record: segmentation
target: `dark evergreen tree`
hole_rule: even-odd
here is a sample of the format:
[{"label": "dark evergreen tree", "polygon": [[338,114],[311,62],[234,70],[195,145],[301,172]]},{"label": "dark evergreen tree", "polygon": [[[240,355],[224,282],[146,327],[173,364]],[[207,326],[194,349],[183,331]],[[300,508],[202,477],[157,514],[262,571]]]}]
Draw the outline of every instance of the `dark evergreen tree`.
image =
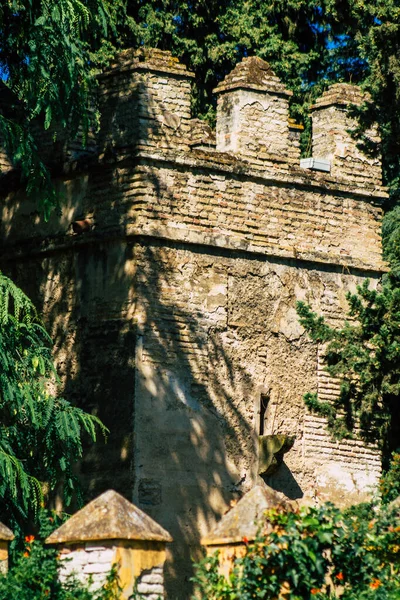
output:
[{"label": "dark evergreen tree", "polygon": [[[108,39],[116,36],[115,22],[123,5],[116,0],[62,0],[55,2],[48,0],[9,0],[0,3],[0,70],[2,77],[0,112],[0,137],[16,167],[20,169],[28,193],[36,195],[45,217],[56,202],[50,175],[37,150],[37,140],[53,123],[62,128],[69,128],[72,136],[81,129],[83,140],[95,116],[91,104],[92,75],[113,49]],[[52,344],[28,298],[7,278],[0,273],[0,493],[2,518],[18,520],[34,513],[43,499],[43,482],[51,491],[62,481],[67,501],[75,486],[72,470],[73,463],[82,454],[82,436],[85,431],[93,440],[99,428],[105,431],[99,420],[50,393],[49,385],[54,388],[56,377],[51,356]]]},{"label": "dark evergreen tree", "polygon": [[361,437],[371,442],[377,442],[384,452],[385,462],[398,447],[400,436],[400,289],[387,284],[379,291],[369,289],[369,282],[365,281],[356,294],[348,294],[349,316],[353,320],[348,322],[340,329],[334,329],[327,324],[323,318],[314,314],[308,306],[301,302],[297,303],[300,321],[314,341],[326,344],[326,364],[328,372],[341,380],[340,396],[332,403],[320,401],[316,394],[306,394],[305,399],[308,408],[328,418],[328,426],[332,433],[339,438],[353,436],[359,427]]}]

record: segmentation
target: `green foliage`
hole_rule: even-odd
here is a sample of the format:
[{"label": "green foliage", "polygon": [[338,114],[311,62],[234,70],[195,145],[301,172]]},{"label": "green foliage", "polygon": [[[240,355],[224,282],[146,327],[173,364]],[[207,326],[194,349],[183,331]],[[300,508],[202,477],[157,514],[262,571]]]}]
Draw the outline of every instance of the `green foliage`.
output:
[{"label": "green foliage", "polygon": [[[260,0],[152,0],[127,0],[127,12],[130,18],[123,30],[123,43],[128,46],[153,46],[170,50],[196,73],[193,108],[195,115],[215,121],[215,99],[211,91],[243,56],[255,54],[269,61],[276,73],[294,93],[290,107],[291,115],[305,125],[302,146],[303,155],[311,155],[309,107],[329,83],[342,81],[360,84],[371,94],[373,102],[368,108],[364,106],[356,113],[360,118],[359,137],[363,140],[363,132],[373,121],[379,124],[382,142],[379,148],[369,148],[370,152],[382,152],[384,183],[389,186],[393,205],[398,200],[400,175],[400,10],[397,0],[299,0],[272,0],[268,2]],[[399,235],[398,219],[395,215],[386,219],[386,228],[396,227],[391,233],[391,242],[386,248],[386,257],[399,263],[398,241]],[[393,256],[394,245],[398,250]]]},{"label": "green foliage", "polygon": [[36,197],[46,218],[56,201],[49,173],[38,150],[38,142],[44,131],[55,125],[54,133],[67,128],[72,138],[80,132],[84,146],[90,126],[96,123],[96,115],[92,108],[93,87],[95,83],[94,73],[110,55],[115,47],[109,41],[116,41],[117,34],[115,24],[123,10],[123,0],[59,0],[55,3],[49,0],[8,0],[0,5],[0,68],[5,84],[1,87],[2,107],[0,118],[0,134],[9,155],[19,168],[28,193]]},{"label": "green foliage", "polygon": [[394,285],[399,286],[400,282],[400,204],[385,215],[382,226],[382,238],[384,254],[384,258],[390,263],[391,272],[388,278],[392,281]]},{"label": "green foliage", "polygon": [[229,579],[225,579],[218,571],[218,554],[203,560],[197,567],[195,581],[200,598],[210,600],[249,600],[255,598],[297,600],[314,597],[320,599],[341,597],[347,600],[374,598],[393,600],[400,596],[400,580],[397,557],[400,547],[400,527],[393,527],[396,518],[393,512],[368,505],[360,505],[344,512],[330,504],[317,508],[303,508],[296,512],[287,512],[276,508],[265,513],[265,522],[260,524],[261,536],[253,543],[248,543],[244,557],[233,560]]},{"label": "green foliage", "polygon": [[195,565],[196,569],[195,575],[192,579],[196,588],[196,598],[201,598],[201,600],[233,600],[237,597],[236,592],[233,588],[236,586],[236,578],[238,577],[239,569],[233,565],[230,580],[227,580],[224,576],[220,574],[218,569],[219,563],[219,552],[216,552],[212,555],[204,558],[202,561]]},{"label": "green foliage", "polygon": [[43,600],[47,597],[52,599],[63,600],[92,600],[92,597],[84,587],[72,581],[65,588],[61,587],[57,577],[57,555],[56,550],[47,548],[39,541],[33,540],[26,543],[26,549],[17,559],[7,576],[0,578],[0,599],[7,600],[14,597],[20,600]]},{"label": "green foliage", "polygon": [[321,90],[324,76],[328,76],[331,52],[328,46],[332,36],[320,3],[315,1],[299,0],[264,2],[257,0],[201,0],[195,3],[184,0],[150,0],[144,3],[139,0],[129,0],[127,4],[128,13],[135,24],[126,35],[124,44],[138,46],[143,44],[171,50],[196,73],[196,80],[193,109],[196,115],[213,120],[215,100],[212,94],[213,89],[243,56],[255,54],[271,62],[273,67],[295,94],[292,109],[293,115],[303,119],[307,118],[307,107]]},{"label": "green foliage", "polygon": [[96,417],[88,414],[61,398],[56,397],[49,392],[50,386],[55,387],[57,380],[51,356],[52,342],[37,316],[34,306],[24,293],[10,280],[0,273],[0,494],[2,505],[2,516],[8,521],[35,512],[42,501],[42,491],[44,481],[49,491],[53,490],[59,482],[63,482],[65,499],[68,503],[76,485],[71,466],[82,454],[82,436],[84,432],[90,439],[95,440],[97,429],[105,433],[105,428]]},{"label": "green foliage", "polygon": [[340,378],[341,384],[340,396],[331,403],[320,402],[315,394],[307,395],[305,400],[310,409],[328,418],[328,425],[332,433],[338,437],[350,436],[358,426],[361,436],[367,440],[379,443],[387,456],[397,448],[400,428],[398,416],[398,400],[400,392],[400,289],[386,285],[379,291],[369,289],[369,282],[365,281],[356,294],[348,294],[349,316],[352,320],[339,329],[335,329],[329,326],[322,317],[315,315],[308,306],[299,301],[297,308],[301,323],[313,340],[327,345],[325,354],[326,368],[330,375]]},{"label": "green foliage", "polygon": [[383,504],[387,504],[394,500],[400,496],[400,452],[393,452],[388,470],[382,475],[380,482],[380,492]]},{"label": "green foliage", "polygon": [[0,576],[0,600],[9,600],[14,597],[20,600],[65,600],[116,600],[120,598],[120,587],[115,568],[108,575],[105,585],[99,590],[95,592],[90,592],[89,587],[72,578],[61,585],[58,576],[58,570],[59,562],[57,556],[57,550],[44,545],[43,540],[59,525],[57,516],[45,511],[41,511],[39,517],[41,527],[37,539],[34,535],[25,536],[24,549],[14,554],[12,566],[6,576]]}]

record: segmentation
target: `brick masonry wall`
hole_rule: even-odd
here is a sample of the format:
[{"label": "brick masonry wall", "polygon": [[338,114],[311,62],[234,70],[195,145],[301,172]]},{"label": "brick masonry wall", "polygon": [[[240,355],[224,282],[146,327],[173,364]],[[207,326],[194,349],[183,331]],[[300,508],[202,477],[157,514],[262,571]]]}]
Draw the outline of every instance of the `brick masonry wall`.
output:
[{"label": "brick masonry wall", "polygon": [[278,256],[298,258],[379,271],[385,268],[382,258],[380,229],[382,196],[367,189],[361,193],[338,186],[329,181],[308,178],[303,175],[264,177],[234,159],[227,161],[226,169],[215,169],[218,154],[210,152],[192,151],[192,160],[180,160],[178,164],[154,154],[142,158],[140,165],[127,161],[114,168],[107,166],[92,173],[90,180],[81,176],[59,191],[66,197],[66,211],[60,220],[54,215],[48,224],[41,224],[35,214],[33,204],[18,205],[13,195],[3,203],[2,237],[11,244],[23,235],[24,239],[71,235],[71,222],[82,215],[93,217],[97,233],[113,233],[144,234],[190,242]]},{"label": "brick masonry wall", "polygon": [[163,567],[154,567],[143,572],[138,579],[137,584],[137,593],[143,598],[147,600],[161,600],[164,596],[164,586]]},{"label": "brick masonry wall", "polygon": [[61,583],[69,580],[67,579],[72,576],[83,583],[87,583],[91,579],[92,583],[90,588],[94,591],[100,589],[104,584],[112,566],[115,562],[116,549],[113,545],[102,542],[99,543],[91,542],[79,547],[64,548],[61,552],[60,557],[60,569],[59,571]]},{"label": "brick masonry wall", "polygon": [[[340,442],[332,439],[326,429],[326,419],[307,413],[305,417],[304,428],[304,443],[306,460],[314,463],[315,495],[319,502],[332,501],[340,505],[347,505],[367,500],[377,487],[381,474],[381,458],[377,447],[371,444],[366,444],[360,440],[344,440]],[[317,387],[318,397],[323,401],[331,401],[340,394],[340,381],[330,377],[324,368],[322,348],[319,348],[318,355],[317,380]]]},{"label": "brick masonry wall", "polygon": [[300,185],[280,184],[276,181],[267,181],[262,177],[234,175],[216,171],[199,160],[198,167],[176,169],[172,166],[161,164],[155,169],[152,164],[145,164],[134,171],[128,168],[119,172],[121,185],[129,197],[130,205],[127,219],[139,231],[177,239],[289,257],[313,258],[321,261],[380,269],[383,265],[381,255],[381,241],[377,226],[382,214],[379,202],[369,201],[322,187],[311,190]]},{"label": "brick masonry wall", "polygon": [[353,137],[352,133],[358,126],[357,119],[349,114],[349,107],[359,106],[370,99],[356,86],[348,84],[334,84],[317,101],[312,110],[312,141],[313,157],[318,158],[325,158],[331,161],[331,172],[334,177],[339,178],[350,183],[355,183],[362,186],[367,185],[378,187],[382,185],[382,173],[381,158],[378,152],[368,156],[363,150],[363,144],[365,140],[369,145],[379,144],[380,140],[377,127],[373,126],[363,133],[364,139]]}]

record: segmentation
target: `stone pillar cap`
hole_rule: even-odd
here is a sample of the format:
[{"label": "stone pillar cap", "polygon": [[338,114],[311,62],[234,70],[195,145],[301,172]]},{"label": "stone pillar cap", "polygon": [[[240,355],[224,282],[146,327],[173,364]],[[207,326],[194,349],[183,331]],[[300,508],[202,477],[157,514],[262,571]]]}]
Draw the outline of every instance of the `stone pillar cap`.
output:
[{"label": "stone pillar cap", "polygon": [[0,540],[3,541],[12,541],[15,537],[12,531],[6,526],[2,523],[0,521]]},{"label": "stone pillar cap", "polygon": [[219,93],[235,89],[252,89],[262,91],[268,91],[280,95],[292,96],[293,92],[287,89],[274,72],[268,63],[259,57],[253,56],[243,58],[225,78],[212,92]]},{"label": "stone pillar cap", "polygon": [[142,48],[135,50],[131,48],[122,51],[117,54],[110,66],[99,76],[100,78],[115,74],[116,71],[130,71],[143,70],[169,73],[186,77],[194,78],[194,73],[187,70],[186,66],[179,62],[178,58],[173,56],[170,51],[165,51],[153,48]]},{"label": "stone pillar cap", "polygon": [[205,537],[201,540],[201,544],[205,546],[224,545],[239,543],[243,543],[244,538],[251,541],[256,538],[263,515],[266,510],[279,506],[283,506],[289,510],[292,509],[292,504],[271,488],[267,486],[256,486],[245,495],[241,499],[230,511],[225,514],[215,528]]},{"label": "stone pillar cap", "polygon": [[369,94],[362,91],[360,87],[356,85],[345,83],[338,83],[332,85],[323,93],[321,97],[316,100],[315,104],[311,106],[311,109],[316,109],[333,105],[346,105],[353,104],[358,106],[366,102],[371,102],[371,98]]},{"label": "stone pillar cap", "polygon": [[168,532],[146,514],[119,494],[113,490],[108,490],[76,513],[65,523],[51,534],[46,540],[46,544],[74,543],[115,539],[122,540],[133,540],[163,542],[171,542],[172,538]]}]

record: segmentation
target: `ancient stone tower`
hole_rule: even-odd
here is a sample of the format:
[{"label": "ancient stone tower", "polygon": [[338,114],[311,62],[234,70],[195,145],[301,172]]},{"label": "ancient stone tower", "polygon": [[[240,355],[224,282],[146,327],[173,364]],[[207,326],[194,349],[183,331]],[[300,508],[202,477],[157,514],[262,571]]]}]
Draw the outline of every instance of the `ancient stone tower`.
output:
[{"label": "ancient stone tower", "polygon": [[[123,493],[170,531],[174,539],[167,576],[170,598],[186,599],[191,557],[196,555],[200,537],[213,527],[233,499],[263,481],[293,499],[362,498],[379,477],[380,461],[376,451],[358,442],[337,443],[328,437],[323,420],[306,412],[303,393],[317,390],[322,398],[331,398],[339,388],[322,370],[320,351],[299,326],[295,303],[303,299],[332,323],[340,323],[346,310],[345,293],[368,277],[375,286],[384,268],[381,255],[380,222],[386,191],[381,185],[381,162],[363,155],[349,132],[353,124],[346,105],[364,101],[357,87],[341,84],[331,87],[313,107],[313,156],[300,167],[298,129],[288,117],[289,92],[263,60],[246,57],[215,90],[218,100],[216,136],[203,122],[190,118],[191,73],[167,52],[143,50],[137,53],[124,52],[100,80],[101,130],[85,154],[66,144],[55,153],[49,143],[44,150],[57,162],[56,186],[62,198],[62,213],[44,224],[33,203],[22,196],[5,156],[3,176],[2,267],[35,299],[56,343],[55,355],[66,395],[102,418],[111,431],[108,444],[89,448],[80,471],[89,496],[111,487]],[[279,449],[258,441],[267,436],[288,452],[274,473],[271,466]]]}]

